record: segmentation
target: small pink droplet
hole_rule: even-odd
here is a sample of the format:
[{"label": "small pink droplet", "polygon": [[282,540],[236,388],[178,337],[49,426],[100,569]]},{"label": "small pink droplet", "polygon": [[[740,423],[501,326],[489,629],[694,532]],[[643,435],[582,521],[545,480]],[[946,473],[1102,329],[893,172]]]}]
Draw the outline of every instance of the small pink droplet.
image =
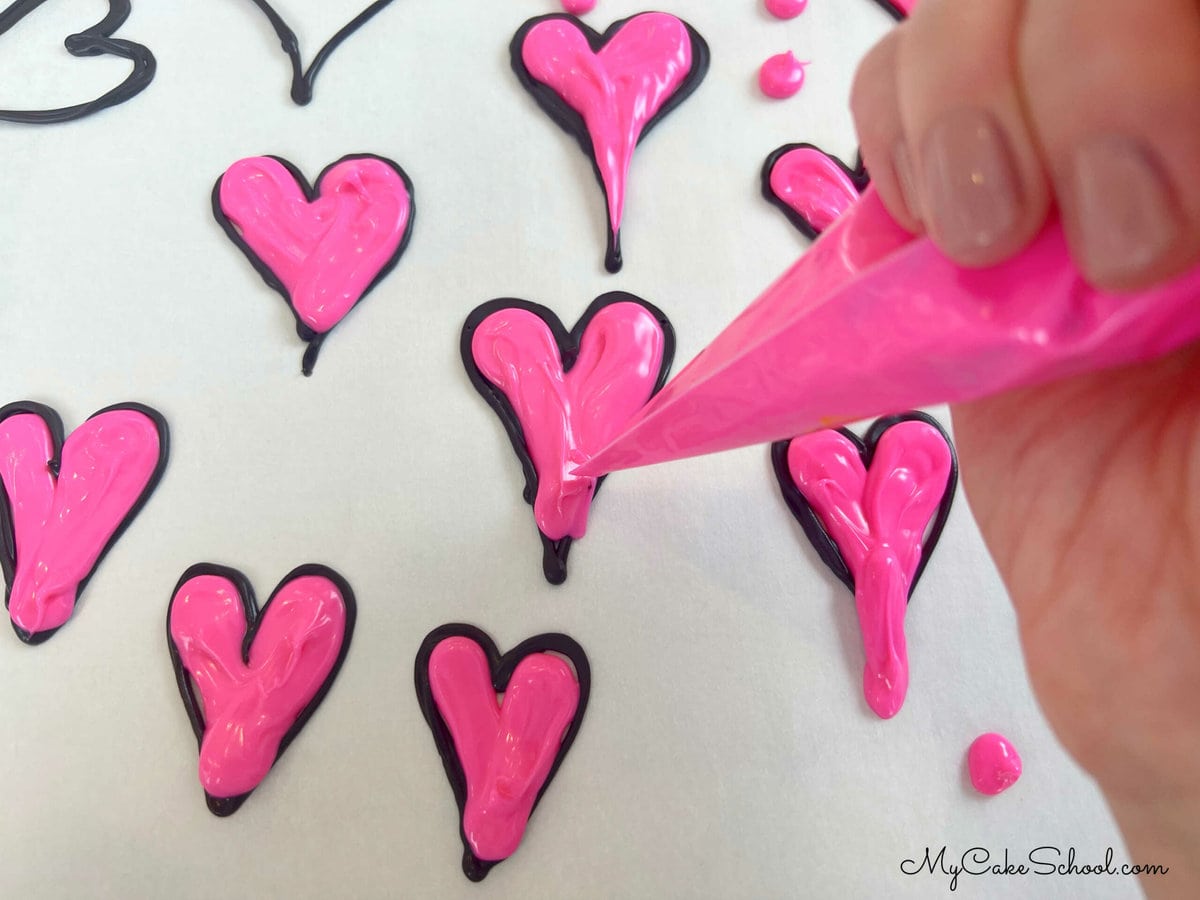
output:
[{"label": "small pink droplet", "polygon": [[596,7],[596,0],[562,0],[562,8],[568,13],[574,15],[581,15],[591,11]]},{"label": "small pink droplet", "polygon": [[808,4],[808,0],[765,0],[765,5],[768,12],[777,18],[787,20],[797,17],[805,10]]},{"label": "small pink droplet", "polygon": [[764,62],[759,71],[759,85],[764,95],[777,99],[784,99],[795,95],[801,88],[805,79],[805,67],[808,63],[797,60],[791,51],[770,57]]},{"label": "small pink droplet", "polygon": [[987,795],[997,795],[1012,786],[1019,778],[1022,772],[1022,762],[1015,748],[1006,738],[996,733],[986,733],[975,739],[968,751],[968,764],[971,782],[976,790]]}]

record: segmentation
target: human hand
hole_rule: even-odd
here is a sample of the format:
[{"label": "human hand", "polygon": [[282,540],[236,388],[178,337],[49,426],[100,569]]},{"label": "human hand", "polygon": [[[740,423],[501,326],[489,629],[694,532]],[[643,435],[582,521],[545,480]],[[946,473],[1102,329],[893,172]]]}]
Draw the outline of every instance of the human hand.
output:
[{"label": "human hand", "polygon": [[[1200,346],[1160,361],[1019,391],[958,406],[952,411],[966,494],[1017,610],[1031,681],[1048,718],[1068,750],[1100,782],[1136,862],[1170,865],[1171,874],[1143,881],[1152,896],[1200,896]],[[1200,7],[1195,0],[922,0],[910,20],[893,31],[863,62],[851,99],[867,165],[883,201],[901,224],[929,236],[957,262],[971,267],[1002,261],[1022,249],[1052,215],[1061,215],[1074,257],[1085,277],[1101,288],[1137,288],[1177,274],[1200,260]]]}]

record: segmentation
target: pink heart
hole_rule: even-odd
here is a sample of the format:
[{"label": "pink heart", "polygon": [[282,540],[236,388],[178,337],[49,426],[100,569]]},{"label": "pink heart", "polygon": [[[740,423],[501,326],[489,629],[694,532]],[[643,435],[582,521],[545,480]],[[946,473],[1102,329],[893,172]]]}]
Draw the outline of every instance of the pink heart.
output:
[{"label": "pink heart", "polygon": [[168,428],[160,413],[139,404],[120,404],[95,413],[64,441],[62,421],[54,410],[36,403],[21,402],[0,408],[0,557],[8,589],[6,601],[14,630],[24,642],[39,643],[47,639],[69,619],[85,586],[105,554],[140,509],[162,475],[168,456]]},{"label": "pink heart", "polygon": [[546,577],[556,584],[565,579],[565,560],[570,541],[585,536],[589,507],[599,482],[597,478],[575,475],[574,468],[609,443],[664,382],[673,352],[673,334],[663,313],[635,296],[615,291],[598,298],[569,335],[550,309],[519,300],[497,300],[477,308],[468,319],[463,336],[464,363],[477,388],[502,416],[525,467],[535,519],[546,546]]},{"label": "pink heart", "polygon": [[707,70],[708,54],[706,43],[684,21],[666,13],[648,12],[616,23],[602,36],[571,16],[551,15],[531,20],[519,31],[513,43],[513,66],[525,86],[562,126],[573,133],[592,158],[607,198],[609,245],[605,266],[613,273],[621,268],[619,240],[628,175],[635,147],[656,121],[697,87]]},{"label": "pink heart", "polygon": [[214,190],[214,212],[219,222],[272,288],[280,292],[294,312],[301,338],[311,343],[305,358],[305,374],[310,374],[322,339],[399,261],[411,232],[413,205],[412,184],[397,163],[372,155],[347,156],[326,168],[311,189],[297,168],[277,157],[256,157],[237,161],[220,177]]},{"label": "pink heart", "polygon": [[828,227],[859,198],[859,194],[869,182],[863,169],[851,170],[836,158],[809,144],[789,144],[774,151],[767,159],[763,172],[763,191],[766,198],[785,212],[793,223],[810,238],[815,238]]},{"label": "pink heart", "polygon": [[483,879],[490,867],[516,851],[533,810],[572,743],[586,707],[590,685],[590,669],[581,647],[565,635],[543,635],[527,640],[502,658],[489,637],[471,626],[446,625],[430,633],[418,654],[416,674],[418,696],[459,802],[464,846],[464,871],[473,880]]},{"label": "pink heart", "polygon": [[354,596],[347,582],[334,571],[319,565],[303,565],[287,575],[259,613],[256,609],[252,587],[240,571],[201,563],[185,572],[173,595],[167,615],[171,654],[182,696],[200,745],[199,776],[211,810],[221,816],[232,814],[260,782],[318,706],[331,685],[348,650],[355,620]]},{"label": "pink heart", "polygon": [[[787,498],[787,481],[795,486],[808,510],[792,507],[822,556],[854,589],[865,654],[864,693],[870,707],[883,719],[895,715],[904,703],[909,677],[904,621],[910,590],[921,569],[928,549],[937,541],[957,481],[954,454],[947,437],[927,416],[912,414],[879,422],[872,429],[864,446],[840,431],[827,430],[796,437],[786,444],[786,473],[778,473]],[[822,533],[813,535],[802,513],[814,514]],[[833,548],[822,545],[822,539],[833,542]],[[845,573],[838,572],[838,563],[845,566]]]}]

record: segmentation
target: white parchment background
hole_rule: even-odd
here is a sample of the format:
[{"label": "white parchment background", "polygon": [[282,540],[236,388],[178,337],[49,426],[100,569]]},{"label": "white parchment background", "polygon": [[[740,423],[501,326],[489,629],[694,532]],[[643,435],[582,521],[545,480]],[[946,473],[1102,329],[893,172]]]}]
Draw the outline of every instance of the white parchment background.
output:
[{"label": "white parchment background", "polygon": [[[525,18],[557,9],[552,0],[398,0],[330,60],[308,109],[289,103],[287,64],[267,23],[248,0],[139,2],[122,33],[157,53],[159,78],[135,101],[76,124],[43,128],[0,124],[0,402],[30,397],[58,408],[70,428],[102,405],[135,398],[161,408],[172,424],[172,460],[156,495],[92,580],[76,616],[49,644],[31,649],[0,632],[0,897],[921,897],[948,893],[948,878],[901,875],[900,861],[946,844],[951,857],[975,845],[1020,855],[1039,845],[1076,846],[1084,859],[1122,848],[1098,792],[1057,746],[1026,685],[1012,613],[964,502],[958,503],[908,616],[913,682],[903,713],[883,724],[860,699],[860,652],[851,596],[820,566],[779,498],[764,448],[616,475],[607,484],[561,589],[545,584],[519,467],[498,421],[468,383],[457,354],[460,323],[477,303],[504,294],[544,302],[572,323],[596,294],[620,287],[652,300],[674,319],[682,365],[807,245],[758,194],[758,167],[777,144],[806,139],[851,159],[855,145],[846,102],[854,63],[891,21],[869,0],[815,0],[799,20],[776,23],[752,0],[664,1],[708,38],[714,52],[708,80],[637,152],[626,222],[624,272],[603,273],[603,201],[587,160],[519,87],[508,66],[508,39]],[[263,598],[293,565],[320,560],[347,575],[360,601],[355,645],[329,698],[275,770],[232,820],[208,813],[195,774],[196,747],[175,688],[164,640],[165,605],[181,571],[204,559],[244,569]],[[412,689],[412,658],[430,628],[459,619],[484,627],[504,649],[535,632],[563,629],[586,647],[594,672],[593,696],[581,734],[515,855],[476,887],[462,877],[455,805]],[[286,156],[311,176],[342,154],[369,151],[396,158],[417,184],[415,237],[399,267],[327,340],[314,377],[304,380],[290,315],[211,218],[212,182],[234,159],[266,152]],[[42,106],[85,99],[125,75],[124,61],[67,57],[61,36],[102,18],[101,0],[50,3],[0,40],[0,107]],[[964,751],[979,732],[1004,731],[1024,753],[1027,774],[1008,795],[984,801],[965,783]],[[1132,879],[974,877],[959,884],[964,897],[1136,897]],[[366,0],[279,0],[307,56]],[[812,63],[804,92],[784,104],[761,99],[753,81],[761,59],[790,47]],[[594,27],[642,9],[633,0],[599,0]]]}]

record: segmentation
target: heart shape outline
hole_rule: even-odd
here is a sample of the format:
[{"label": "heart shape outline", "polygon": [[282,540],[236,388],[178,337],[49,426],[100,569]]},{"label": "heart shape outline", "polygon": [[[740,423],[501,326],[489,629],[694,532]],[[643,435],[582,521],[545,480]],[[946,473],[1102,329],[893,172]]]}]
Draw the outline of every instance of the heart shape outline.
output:
[{"label": "heart shape outline", "polygon": [[[93,413],[87,420],[112,412],[126,410],[139,413],[151,421],[158,435],[158,459],[145,486],[112,533],[91,568],[77,584],[71,618],[75,616],[87,585],[105,558],[148,501],[164,474],[170,454],[170,429],[163,415],[155,409],[141,403],[130,401],[108,406]],[[0,407],[0,423],[15,415],[29,414],[41,418],[52,440],[53,454],[46,463],[57,484],[64,445],[68,438],[60,415],[52,407],[32,401],[18,401]],[[5,609],[8,609],[17,566],[15,522],[7,489],[0,478],[0,570],[5,582]],[[27,632],[10,619],[14,632],[23,643],[33,646],[44,643],[66,624],[36,632]]]},{"label": "heart shape outline", "polygon": [[[67,36],[63,44],[70,54],[77,57],[108,55],[126,59],[134,64],[124,81],[97,98],[70,106],[47,110],[0,110],[0,120],[21,124],[57,124],[83,118],[131,99],[148,87],[155,77],[157,64],[153,53],[145,46],[131,41],[111,37],[128,19],[132,9],[130,0],[108,0],[109,11],[99,23],[81,31]],[[4,34],[48,0],[16,0],[0,13],[0,37]]]},{"label": "heart shape outline", "polygon": [[348,38],[391,4],[394,0],[376,0],[343,26],[321,47],[305,71],[301,58],[298,37],[277,11],[265,0],[251,0],[268,19],[292,68],[292,83],[290,95],[294,103],[300,106],[308,105],[312,99],[316,77],[334,51]]},{"label": "heart shape outline", "polygon": [[324,332],[318,332],[303,322],[300,312],[296,309],[290,293],[271,267],[255,253],[222,208],[220,193],[228,169],[217,178],[212,191],[211,200],[214,217],[227,236],[241,251],[268,286],[283,298],[295,320],[297,334],[308,346],[302,358],[302,372],[306,377],[311,375],[324,340],[375,288],[396,267],[406,251],[412,235],[416,214],[416,202],[414,185],[404,169],[392,159],[370,153],[351,153],[326,165],[311,186],[299,167],[282,157],[268,154],[262,158],[274,160],[287,170],[310,204],[320,198],[324,179],[334,169],[341,164],[360,159],[374,160],[391,168],[401,180],[407,192],[408,213],[404,229],[396,249],[352,305],[334,325]]},{"label": "heart shape outline", "polygon": [[[543,305],[518,298],[499,298],[484,303],[471,312],[464,325],[460,341],[460,351],[467,374],[474,387],[499,417],[522,467],[525,479],[524,501],[532,507],[540,480],[528,448],[520,420],[504,392],[483,375],[474,361],[472,342],[476,328],[492,314],[508,309],[520,309],[531,313],[543,321],[555,339],[564,374],[570,371],[578,356],[583,335],[591,321],[602,309],[617,303],[630,302],[641,306],[656,319],[662,329],[663,349],[659,372],[650,396],[657,394],[666,383],[674,357],[676,342],[673,326],[665,313],[644,299],[625,291],[610,291],[595,298],[569,332],[554,311]],[[570,535],[554,541],[538,530],[543,547],[543,573],[549,584],[560,585],[565,582],[567,559],[573,540]],[[592,497],[593,502],[608,475],[597,477]]]},{"label": "heart shape outline", "polygon": [[789,221],[809,239],[814,240],[819,236],[822,230],[814,226],[805,216],[795,209],[783,198],[776,193],[772,185],[772,176],[777,165],[787,156],[794,151],[806,150],[818,153],[825,157],[841,171],[851,182],[860,194],[869,186],[870,180],[860,153],[857,158],[855,167],[851,168],[837,156],[826,152],[814,144],[803,142],[784,144],[771,152],[764,162],[760,175],[762,196],[771,204],[782,211]]},{"label": "heart shape outline", "polygon": [[533,654],[550,653],[565,657],[573,667],[579,688],[579,697],[574,716],[559,745],[558,751],[530,811],[530,819],[574,742],[588,705],[591,683],[591,668],[585,651],[575,640],[562,633],[544,633],[525,639],[502,656],[490,636],[477,627],[462,623],[451,623],[437,627],[426,636],[417,653],[414,668],[414,679],[419,707],[431,731],[459,810],[460,837],[464,848],[462,867],[465,875],[473,882],[481,881],[492,868],[505,860],[481,860],[473,852],[463,826],[467,795],[466,776],[449,729],[436,704],[428,676],[430,658],[437,645],[447,638],[462,637],[472,641],[480,647],[487,658],[493,686],[497,693],[506,693],[510,679],[521,661]]},{"label": "heart shape outline", "polygon": [[[171,617],[175,600],[184,585],[197,576],[213,576],[224,579],[233,584],[241,600],[246,626],[242,647],[242,664],[249,665],[249,655],[259,630],[274,600],[292,581],[305,576],[322,577],[333,583],[341,595],[345,615],[343,636],[338,655],[324,680],[281,739],[271,769],[275,766],[326,697],[347,656],[356,624],[357,606],[354,592],[347,580],[335,570],[320,564],[311,563],[299,565],[282,578],[260,610],[251,581],[240,570],[218,564],[203,562],[190,566],[182,575],[172,591],[166,614],[166,633],[168,650],[178,689],[199,748],[203,745],[206,725],[191,677],[184,666],[171,631]],[[254,791],[250,790],[234,797],[216,797],[205,791],[206,803],[210,811],[218,817],[227,817],[236,812]]]},{"label": "heart shape outline", "polygon": [[[591,135],[583,117],[549,86],[534,78],[524,63],[523,48],[525,39],[532,29],[545,21],[562,20],[572,23],[583,36],[594,55],[608,44],[627,23],[646,13],[642,12],[613,22],[602,34],[577,17],[566,13],[553,13],[531,18],[518,29],[510,44],[511,66],[520,83],[545,113],[575,140],[592,163],[594,174],[607,200],[607,188],[595,153]],[[710,62],[710,50],[704,38],[685,20],[675,17],[685,28],[691,40],[692,68],[675,91],[643,126],[635,146],[639,145],[660,121],[687,99],[699,86],[707,74]],[[616,274],[623,264],[620,246],[620,229],[614,230],[606,205],[607,240],[605,266],[607,271]]]},{"label": "heart shape outline", "polygon": [[[909,601],[940,539],[952,506],[958,483],[958,467],[957,456],[952,440],[944,428],[935,418],[921,411],[910,411],[880,418],[872,423],[862,437],[847,428],[835,429],[856,447],[865,468],[869,470],[879,441],[889,429],[904,422],[915,421],[929,425],[943,437],[950,452],[950,471],[946,488],[922,544],[921,558],[909,583]],[[788,452],[792,438],[771,443],[772,466],[785,503],[824,564],[852,593],[856,590],[854,577],[841,552],[820,518],[795,483],[788,465]]]}]

